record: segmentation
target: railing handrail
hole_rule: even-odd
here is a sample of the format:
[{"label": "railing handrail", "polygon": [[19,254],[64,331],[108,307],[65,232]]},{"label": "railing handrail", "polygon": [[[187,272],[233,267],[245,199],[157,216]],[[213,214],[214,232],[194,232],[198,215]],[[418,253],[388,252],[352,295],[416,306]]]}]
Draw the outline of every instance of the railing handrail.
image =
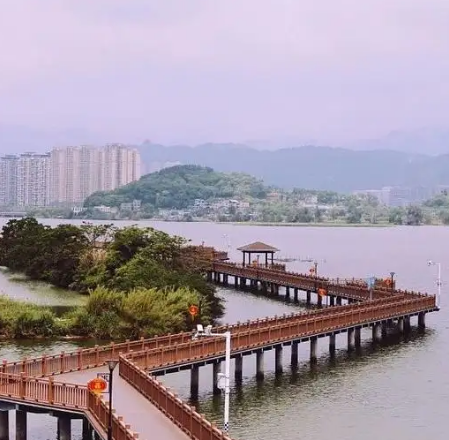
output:
[{"label": "railing handrail", "polygon": [[[194,407],[188,405],[155,378],[149,375],[142,369],[124,356],[119,356],[119,373],[122,378],[135,388],[149,400],[178,426],[192,438],[198,440],[232,440],[230,436],[226,434],[216,426],[210,422],[202,415],[198,413]],[[178,410],[182,411],[182,415],[180,415]]]},{"label": "railing handrail", "polygon": [[[334,328],[343,328],[348,325],[351,326],[364,324],[368,322],[394,318],[399,314],[412,313],[428,308],[434,307],[434,301],[430,298],[421,298],[419,299],[409,299],[388,304],[388,303],[366,305],[353,310],[341,309],[340,313],[331,314],[319,317],[313,320],[309,319],[301,319],[291,322],[281,322],[277,325],[269,328],[269,331],[275,333],[293,325],[299,326],[306,324],[306,329],[310,326],[312,330],[307,330],[303,334],[298,334],[297,337],[307,337],[323,333],[323,329],[317,327],[317,323],[327,322],[330,319],[338,321]],[[147,350],[143,352],[132,352],[123,356],[129,359],[145,358],[145,367],[149,370],[156,369],[161,366],[185,363],[187,359],[177,359],[170,363],[158,364],[151,364],[152,359],[157,359],[160,354],[172,350],[176,350],[176,353],[180,352],[185,348],[189,347],[189,353],[197,347],[202,347],[206,344],[204,339],[192,341],[174,346],[164,346],[157,348]],[[266,328],[248,328],[247,330],[232,335],[231,341],[237,340],[266,331]],[[258,341],[257,345],[261,347],[281,342],[279,338],[262,341]],[[224,354],[224,348],[223,341],[215,339],[215,346],[220,345]],[[360,319],[365,312],[372,312],[368,319]],[[204,359],[200,356],[193,356],[198,360]],[[326,331],[331,330],[331,327],[326,327]],[[192,355],[187,360],[193,360]],[[286,340],[292,339],[289,335]],[[349,318],[345,321],[345,317]]]}]

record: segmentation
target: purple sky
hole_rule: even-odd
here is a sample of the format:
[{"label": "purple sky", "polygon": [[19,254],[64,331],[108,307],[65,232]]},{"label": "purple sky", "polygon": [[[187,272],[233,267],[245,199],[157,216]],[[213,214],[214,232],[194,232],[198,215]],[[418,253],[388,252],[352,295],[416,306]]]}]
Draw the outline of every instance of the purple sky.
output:
[{"label": "purple sky", "polygon": [[148,138],[155,142],[244,141],[248,139],[275,139],[285,137],[337,142],[382,136],[393,130],[409,130],[417,127],[448,126],[449,102],[449,0],[3,0],[0,12],[0,124],[18,124],[49,131],[76,127],[113,138],[136,142]]}]

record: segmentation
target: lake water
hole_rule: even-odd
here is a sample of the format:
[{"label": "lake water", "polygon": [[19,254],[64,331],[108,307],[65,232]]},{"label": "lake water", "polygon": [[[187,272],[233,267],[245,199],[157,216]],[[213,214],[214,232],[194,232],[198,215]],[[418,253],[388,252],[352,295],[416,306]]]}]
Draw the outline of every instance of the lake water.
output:
[{"label": "lake water", "polygon": [[[427,267],[426,261],[430,259],[442,263],[443,284],[442,311],[427,316],[427,330],[421,335],[416,331],[406,340],[392,336],[378,348],[371,347],[369,330],[363,333],[363,349],[361,354],[349,354],[345,352],[346,336],[337,337],[338,356],[333,361],[327,355],[327,340],[319,341],[319,363],[312,369],[307,362],[309,354],[307,343],[299,346],[300,364],[297,370],[290,369],[290,351],[284,348],[284,374],[277,378],[274,374],[274,353],[267,352],[265,356],[266,377],[262,383],[255,382],[255,357],[244,357],[243,385],[232,387],[231,406],[231,435],[240,440],[296,439],[319,440],[331,438],[336,440],[415,439],[431,438],[437,440],[447,438],[445,419],[449,405],[449,378],[447,374],[449,363],[449,319],[446,279],[449,267],[449,248],[445,246],[449,238],[449,227],[337,228],[243,226],[225,224],[171,223],[140,222],[139,225],[148,225],[189,238],[198,244],[202,242],[228,251],[233,259],[240,261],[240,255],[236,248],[254,241],[263,241],[280,249],[279,255],[317,259],[319,274],[332,277],[347,277],[388,276],[392,270],[396,273],[398,287],[430,292],[436,292],[436,266]],[[222,288],[220,292],[226,300],[226,314],[223,321],[232,322],[301,310],[298,306]],[[78,301],[76,295],[53,290],[47,286],[9,279],[9,273],[0,273],[0,290],[12,296],[54,304],[66,305]],[[11,359],[71,349],[77,345],[73,342],[43,343],[17,343],[0,343],[1,358]],[[200,393],[198,405],[201,412],[221,425],[223,398],[212,396],[212,368],[205,367],[200,370]],[[29,440],[56,439],[56,420],[46,416],[30,416],[29,425]],[[173,387],[184,399],[189,399],[189,373],[185,372],[162,377],[163,382]],[[311,263],[289,262],[288,269],[307,272]],[[80,438],[79,425],[73,426],[74,439]],[[120,221],[119,225],[134,224]],[[46,220],[52,225],[59,222]]]}]

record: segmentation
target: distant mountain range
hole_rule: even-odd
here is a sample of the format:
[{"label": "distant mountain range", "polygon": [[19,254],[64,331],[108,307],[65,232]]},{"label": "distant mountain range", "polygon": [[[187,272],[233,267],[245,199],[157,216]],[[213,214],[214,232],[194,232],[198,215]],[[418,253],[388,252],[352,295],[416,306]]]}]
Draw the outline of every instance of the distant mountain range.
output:
[{"label": "distant mountain range", "polygon": [[[309,146],[298,147],[304,142],[291,137],[276,141],[249,141],[250,146],[242,144],[205,144],[194,147],[186,146],[172,146],[168,147],[147,141],[138,147],[141,153],[146,172],[155,171],[164,165],[189,164],[208,166],[218,171],[229,172],[244,172],[263,179],[266,183],[287,188],[296,187],[347,192],[359,189],[378,189],[384,186],[424,186],[449,185],[449,129],[424,128],[408,132],[393,132],[384,138],[354,142],[346,148],[314,146],[315,142],[311,140]],[[46,132],[19,126],[13,126],[0,123],[0,154],[8,154],[29,151],[45,152],[56,146],[87,144],[104,144],[104,136],[81,129],[69,129],[56,132]],[[285,147],[277,150],[276,145]]]},{"label": "distant mountain range", "polygon": [[229,144],[206,144],[195,147],[181,146],[167,147],[147,142],[139,146],[143,162],[149,167],[153,164],[174,163],[204,165],[223,172],[244,172],[262,179],[268,184],[289,188],[296,187],[343,192],[349,192],[360,189],[379,189],[385,186],[418,186],[433,187],[439,185],[449,185],[449,154],[437,156],[430,156],[419,154],[412,154],[388,150],[358,151],[340,148],[308,146],[270,151],[253,149],[243,145]]}]

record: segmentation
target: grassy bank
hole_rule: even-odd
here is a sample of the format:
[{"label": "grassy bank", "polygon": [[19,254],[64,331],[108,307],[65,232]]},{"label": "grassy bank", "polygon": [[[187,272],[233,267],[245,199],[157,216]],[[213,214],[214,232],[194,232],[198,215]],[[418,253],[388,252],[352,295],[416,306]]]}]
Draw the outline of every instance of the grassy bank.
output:
[{"label": "grassy bank", "polygon": [[[128,338],[151,337],[159,334],[174,333],[192,329],[192,323],[188,311],[189,305],[197,303],[198,297],[193,293],[184,289],[170,290],[138,289],[126,294],[102,288],[98,288],[89,295],[86,305],[76,306],[59,317],[51,308],[21,301],[13,300],[5,296],[0,296],[0,335],[3,339],[62,338],[91,338],[109,340],[122,340]],[[204,306],[201,311],[201,321],[207,323],[212,321],[208,307]]]}]

